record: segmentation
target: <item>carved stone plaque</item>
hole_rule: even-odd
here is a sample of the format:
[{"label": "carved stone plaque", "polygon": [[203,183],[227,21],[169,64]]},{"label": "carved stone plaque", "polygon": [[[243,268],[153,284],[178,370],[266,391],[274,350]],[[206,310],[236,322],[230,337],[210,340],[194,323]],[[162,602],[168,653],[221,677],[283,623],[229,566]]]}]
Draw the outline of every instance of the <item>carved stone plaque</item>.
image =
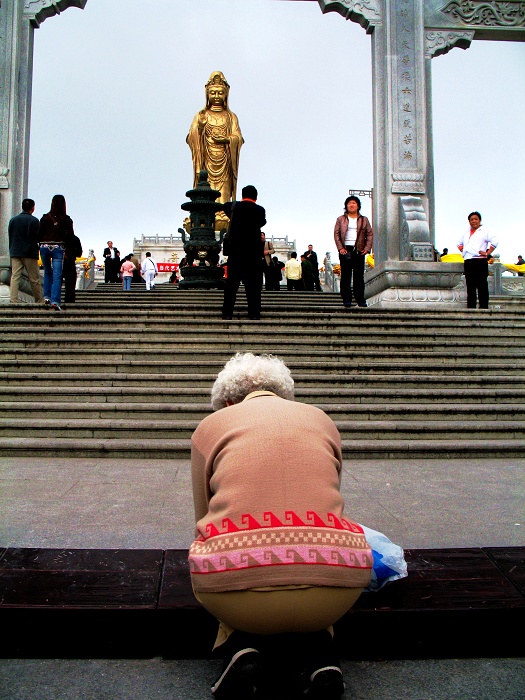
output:
[{"label": "carved stone plaque", "polygon": [[433,248],[432,244],[419,243],[411,245],[412,253],[412,260],[416,261],[425,262],[434,262],[434,255]]}]

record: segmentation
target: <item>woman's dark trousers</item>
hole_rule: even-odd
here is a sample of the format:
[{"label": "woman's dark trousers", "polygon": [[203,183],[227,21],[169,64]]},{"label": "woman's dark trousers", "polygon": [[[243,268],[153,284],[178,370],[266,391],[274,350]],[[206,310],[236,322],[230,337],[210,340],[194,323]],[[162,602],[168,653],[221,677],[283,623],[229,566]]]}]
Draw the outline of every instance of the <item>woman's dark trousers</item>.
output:
[{"label": "woman's dark trousers", "polygon": [[354,248],[347,247],[347,251],[351,252],[349,257],[340,254],[339,257],[341,269],[340,292],[344,304],[349,304],[352,300],[352,286],[355,300],[357,304],[365,304],[364,289],[365,289],[364,280],[365,255],[360,253]]},{"label": "woman's dark trousers", "polygon": [[478,299],[480,309],[489,309],[488,274],[488,262],[486,258],[472,258],[464,261],[464,270],[467,293],[467,308],[476,308],[476,303]]}]

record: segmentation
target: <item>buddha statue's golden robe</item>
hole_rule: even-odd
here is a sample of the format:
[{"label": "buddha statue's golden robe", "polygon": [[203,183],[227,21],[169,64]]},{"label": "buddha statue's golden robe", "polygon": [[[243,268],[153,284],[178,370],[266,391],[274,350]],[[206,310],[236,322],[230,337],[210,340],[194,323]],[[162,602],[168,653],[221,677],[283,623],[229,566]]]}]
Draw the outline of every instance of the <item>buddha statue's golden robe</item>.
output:
[{"label": "buddha statue's golden robe", "polygon": [[236,195],[240,149],[244,142],[236,115],[228,109],[229,86],[222,72],[215,71],[211,75],[206,87],[206,107],[195,115],[186,140],[191,150],[194,170],[194,188],[198,184],[200,170],[208,170],[208,180],[212,188],[221,192],[220,202],[224,203],[235,199]]}]

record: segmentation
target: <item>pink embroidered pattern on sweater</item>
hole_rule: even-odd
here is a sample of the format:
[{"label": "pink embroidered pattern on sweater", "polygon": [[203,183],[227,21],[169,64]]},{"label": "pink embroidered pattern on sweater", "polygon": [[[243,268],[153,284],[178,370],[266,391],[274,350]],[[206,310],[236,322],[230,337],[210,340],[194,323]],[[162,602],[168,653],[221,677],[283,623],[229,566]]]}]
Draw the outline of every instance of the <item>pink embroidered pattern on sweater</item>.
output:
[{"label": "pink embroidered pattern on sweater", "polygon": [[280,520],[272,513],[264,513],[264,520],[270,524],[261,526],[253,517],[245,514],[241,516],[242,523],[253,527],[241,529],[227,517],[221,522],[222,532],[212,522],[206,525],[207,536],[196,539],[191,546],[189,554],[190,570],[192,574],[209,574],[260,567],[298,565],[341,567],[356,569],[370,569],[372,565],[370,550],[361,526],[329,513],[324,521],[316,512],[308,511],[304,520],[295,513],[287,510],[284,517],[289,524]]},{"label": "pink embroidered pattern on sweater", "polygon": [[285,520],[281,520],[273,513],[268,511],[263,513],[263,523],[258,522],[251,514],[242,514],[240,527],[229,518],[224,518],[220,525],[222,532],[214,522],[208,523],[205,527],[205,532],[199,530],[199,539],[204,540],[227,533],[257,529],[302,526],[312,526],[326,528],[331,528],[363,534],[362,528],[356,523],[351,522],[343,518],[338,518],[334,513],[327,513],[325,521],[314,511],[307,511],[306,516],[303,520],[293,511],[285,511]]}]

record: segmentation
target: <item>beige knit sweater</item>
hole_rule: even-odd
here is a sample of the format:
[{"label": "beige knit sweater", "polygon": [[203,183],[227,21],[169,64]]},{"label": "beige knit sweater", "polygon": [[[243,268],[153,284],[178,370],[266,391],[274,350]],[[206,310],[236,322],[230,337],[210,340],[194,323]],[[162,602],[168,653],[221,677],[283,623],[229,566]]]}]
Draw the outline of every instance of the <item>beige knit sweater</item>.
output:
[{"label": "beige knit sweater", "polygon": [[189,559],[193,587],[196,592],[219,592],[270,586],[297,585],[355,587],[366,587],[369,582],[373,559],[361,527],[343,515],[343,499],[340,493],[341,441],[336,425],[323,411],[313,406],[283,399],[270,392],[253,392],[242,402],[215,412],[201,422],[192,437],[192,475],[197,537],[190,548]]}]

